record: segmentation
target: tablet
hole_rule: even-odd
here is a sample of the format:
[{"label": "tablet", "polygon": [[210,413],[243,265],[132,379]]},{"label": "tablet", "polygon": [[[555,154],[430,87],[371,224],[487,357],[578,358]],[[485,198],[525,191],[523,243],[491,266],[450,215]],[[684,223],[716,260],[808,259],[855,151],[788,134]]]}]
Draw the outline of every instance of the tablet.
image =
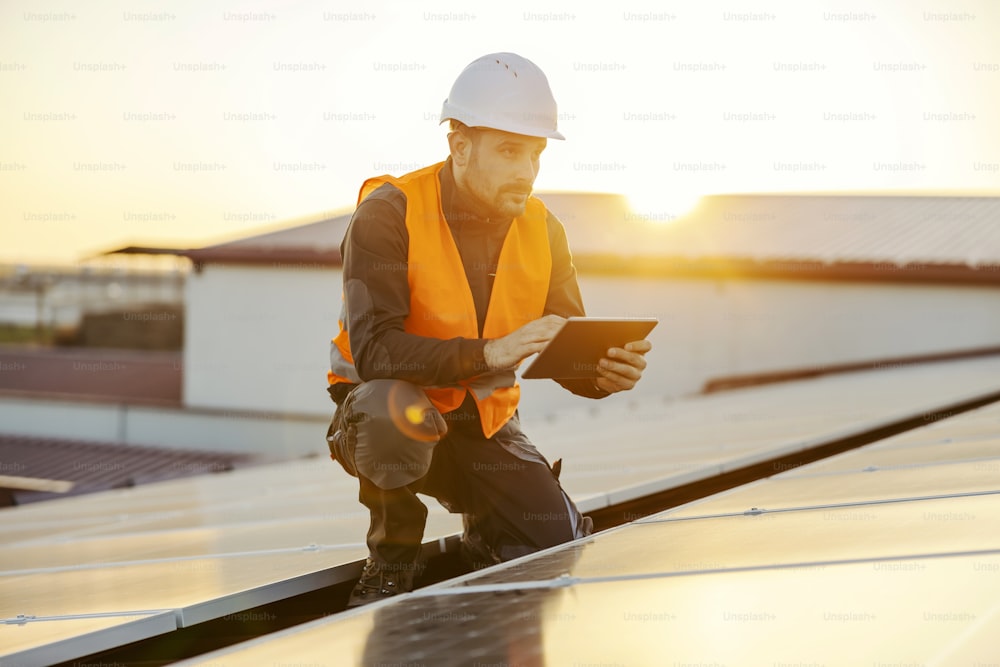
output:
[{"label": "tablet", "polygon": [[558,379],[593,378],[600,377],[596,367],[610,347],[623,347],[626,343],[643,339],[658,323],[657,318],[620,318],[570,317],[531,363],[522,372],[521,377],[525,379],[553,378]]}]

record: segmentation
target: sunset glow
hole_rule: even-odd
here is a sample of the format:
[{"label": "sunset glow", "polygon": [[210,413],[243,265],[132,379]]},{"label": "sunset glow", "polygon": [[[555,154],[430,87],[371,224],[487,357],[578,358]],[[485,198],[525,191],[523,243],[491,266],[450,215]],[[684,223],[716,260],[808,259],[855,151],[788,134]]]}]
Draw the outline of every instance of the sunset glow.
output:
[{"label": "sunset glow", "polygon": [[69,261],[126,244],[197,246],[353,204],[360,183],[372,174],[400,174],[444,158],[447,147],[437,116],[452,81],[466,64],[486,51],[515,50],[545,70],[557,100],[564,141],[550,141],[535,189],[621,192],[652,222],[667,222],[706,193],[826,191],[1000,191],[1000,43],[995,38],[1000,8],[988,2],[870,3],[852,10],[832,1],[808,4],[771,0],[752,7],[720,1],[539,9],[536,3],[516,2],[473,8],[445,3],[374,2],[363,5],[262,2],[235,10],[228,3],[187,0],[159,8],[116,0],[79,3],[14,0],[0,6],[0,147],[0,262]]}]

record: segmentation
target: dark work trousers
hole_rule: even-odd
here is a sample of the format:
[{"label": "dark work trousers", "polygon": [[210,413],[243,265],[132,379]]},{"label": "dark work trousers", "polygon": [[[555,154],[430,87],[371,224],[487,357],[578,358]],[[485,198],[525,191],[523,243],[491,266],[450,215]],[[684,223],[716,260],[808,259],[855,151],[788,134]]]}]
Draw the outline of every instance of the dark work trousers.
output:
[{"label": "dark work trousers", "polygon": [[454,412],[445,414],[449,432],[434,446],[429,469],[425,475],[407,485],[392,489],[383,489],[361,474],[359,499],[370,511],[371,520],[367,541],[372,557],[385,564],[411,564],[418,559],[428,510],[417,494],[435,497],[449,512],[464,514],[463,556],[473,567],[484,567],[590,534],[590,519],[584,519],[563,490],[550,466],[522,431],[517,414],[491,438],[484,437],[472,397],[467,397],[464,405]]}]

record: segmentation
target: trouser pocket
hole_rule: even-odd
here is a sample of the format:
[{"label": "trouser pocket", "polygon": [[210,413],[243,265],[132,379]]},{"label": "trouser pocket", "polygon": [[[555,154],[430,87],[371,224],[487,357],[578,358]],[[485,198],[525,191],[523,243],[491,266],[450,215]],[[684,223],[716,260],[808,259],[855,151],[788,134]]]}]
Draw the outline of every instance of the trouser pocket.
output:
[{"label": "trouser pocket", "polygon": [[354,477],[358,476],[355,458],[355,453],[357,444],[356,425],[349,420],[350,408],[350,394],[337,408],[327,431],[326,439],[331,458],[339,463],[347,473]]}]

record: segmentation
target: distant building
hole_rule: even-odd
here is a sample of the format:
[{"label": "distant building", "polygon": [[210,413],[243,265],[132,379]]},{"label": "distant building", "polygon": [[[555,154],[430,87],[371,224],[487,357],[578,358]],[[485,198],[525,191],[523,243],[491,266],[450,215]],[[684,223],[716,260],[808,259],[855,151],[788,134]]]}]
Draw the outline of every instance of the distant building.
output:
[{"label": "distant building", "polygon": [[177,265],[167,270],[89,263],[79,267],[0,266],[0,325],[37,326],[53,329],[78,327],[85,314],[144,307],[150,304],[178,304],[182,303],[184,276],[183,272]]}]

